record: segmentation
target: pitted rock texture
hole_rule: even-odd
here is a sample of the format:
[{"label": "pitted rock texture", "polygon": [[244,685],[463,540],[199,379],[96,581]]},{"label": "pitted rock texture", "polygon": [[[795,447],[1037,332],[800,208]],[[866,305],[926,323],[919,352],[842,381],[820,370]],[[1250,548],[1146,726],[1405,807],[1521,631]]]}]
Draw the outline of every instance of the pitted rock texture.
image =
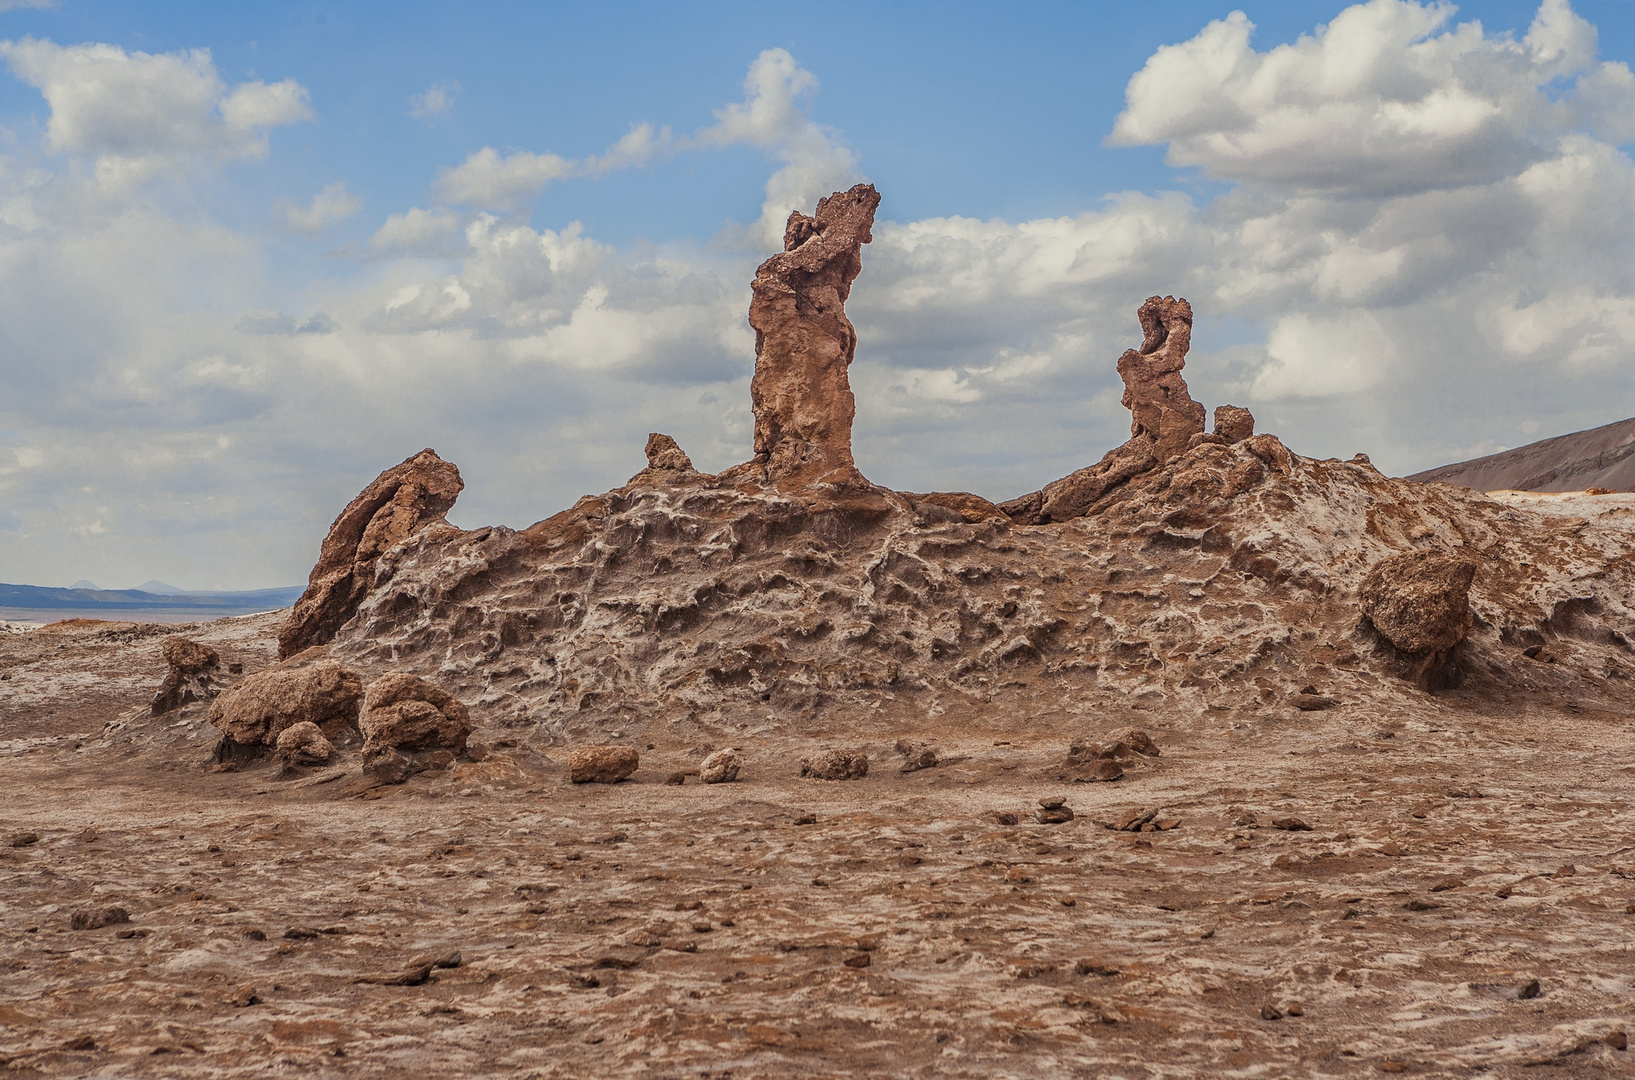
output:
[{"label": "pitted rock texture", "polygon": [[411,751],[446,750],[460,753],[465,750],[471,727],[468,709],[463,703],[432,682],[407,673],[394,672],[382,676],[371,683],[364,695],[358,726],[364,738],[363,748],[366,753],[387,749]]},{"label": "pitted rock texture", "polygon": [[239,684],[213,701],[208,722],[239,746],[275,745],[279,734],[293,725],[306,720],[331,733],[356,722],[363,693],[362,680],[358,672],[337,662],[321,658],[321,650],[314,650],[312,656],[298,655],[273,668],[246,676]]},{"label": "pitted rock texture", "polygon": [[280,657],[290,657],[310,647],[327,643],[351,616],[373,585],[375,564],[382,553],[416,533],[442,521],[464,486],[457,468],[428,448],[383,473],[340,513],[323,542],[307,588],[294,607],[279,635]]},{"label": "pitted rock texture", "polygon": [[847,375],[857,346],[857,335],[843,308],[852,284],[862,268],[861,247],[872,240],[872,222],[881,198],[872,186],[862,184],[820,200],[814,216],[792,213],[786,227],[784,251],[764,261],[755,275],[749,321],[756,334],[756,364],[750,390],[755,417],[753,466],[761,466],[772,482],[796,485],[819,482],[851,487],[868,485],[855,468],[850,442],[856,402]]},{"label": "pitted rock texture", "polygon": [[824,780],[858,780],[868,775],[869,761],[866,751],[859,749],[828,749],[802,759],[800,763],[800,776]]},{"label": "pitted rock texture", "polygon": [[1465,638],[1472,622],[1468,596],[1478,568],[1472,559],[1434,550],[1410,551],[1383,560],[1369,571],[1361,586],[1361,610],[1372,626],[1404,654],[1424,660],[1415,668],[1422,671],[1438,663]]},{"label": "pitted rock texture", "polygon": [[1232,405],[1221,405],[1214,410],[1214,434],[1219,436],[1228,443],[1240,442],[1254,434],[1254,417],[1248,409]]},{"label": "pitted rock texture", "polygon": [[[1116,365],[1126,387],[1121,401],[1132,413],[1132,436],[1126,443],[1109,451],[1098,464],[1083,468],[1034,492],[1000,504],[999,508],[1017,522],[1034,525],[1065,521],[1099,512],[1109,493],[1203,443],[1238,442],[1254,429],[1248,411],[1226,406],[1227,430],[1217,438],[1204,434],[1205,408],[1191,398],[1181,372],[1190,343],[1193,316],[1187,300],[1152,296],[1136,312],[1144,337],[1139,349],[1126,350]],[[1217,410],[1217,427],[1224,411]]]},{"label": "pitted rock texture", "polygon": [[299,721],[278,734],[275,744],[277,757],[287,767],[327,763],[335,755],[335,748],[316,724],[309,721]]},{"label": "pitted rock texture", "polygon": [[220,657],[216,650],[188,639],[174,637],[166,640],[162,647],[162,655],[167,665],[166,674],[150,705],[151,714],[156,717],[178,709],[190,702],[211,700],[219,693]]},{"label": "pitted rock texture", "polygon": [[1204,431],[1205,407],[1192,399],[1181,373],[1189,347],[1193,320],[1190,304],[1184,299],[1154,296],[1147,299],[1136,313],[1144,334],[1140,348],[1128,350],[1118,360],[1117,369],[1126,386],[1121,403],[1132,412],[1132,440],[1151,439],[1154,456],[1161,462],[1170,460],[1186,450],[1193,436]]}]

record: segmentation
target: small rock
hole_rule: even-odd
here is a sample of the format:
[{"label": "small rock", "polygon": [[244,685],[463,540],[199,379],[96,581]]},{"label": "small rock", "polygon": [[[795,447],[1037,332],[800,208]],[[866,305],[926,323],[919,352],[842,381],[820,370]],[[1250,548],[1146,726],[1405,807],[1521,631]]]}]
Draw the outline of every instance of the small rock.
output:
[{"label": "small rock", "polygon": [[1284,1009],[1286,1015],[1297,1017],[1304,1015],[1304,1011],[1303,1004],[1299,1002],[1291,1002],[1286,1005]]},{"label": "small rock", "polygon": [[1062,796],[1055,796],[1051,797],[1043,798],[1038,801],[1039,807],[1046,810],[1052,810],[1062,808],[1066,802],[1066,798]]},{"label": "small rock", "polygon": [[859,749],[836,749],[823,751],[809,758],[801,758],[800,776],[826,780],[850,780],[863,778],[867,775],[869,764],[866,753]]},{"label": "small rock", "polygon": [[1065,806],[1065,799],[1061,797],[1053,797],[1040,800],[1040,808],[1034,812],[1034,819],[1041,824],[1062,824],[1073,820],[1075,816],[1073,811]]},{"label": "small rock", "polygon": [[288,769],[301,765],[311,765],[327,763],[334,756],[335,748],[317,725],[309,721],[299,721],[278,734],[275,745],[278,758]]},{"label": "small rock", "polygon": [[1617,1029],[1604,1036],[1602,1041],[1612,1049],[1621,1051],[1627,1049],[1627,1036],[1625,1031],[1621,1029]]},{"label": "small rock", "polygon": [[738,751],[731,749],[723,749],[715,752],[706,757],[700,765],[699,772],[700,779],[707,784],[718,784],[736,780],[743,765],[743,759]]},{"label": "small rock", "polygon": [[426,983],[429,979],[434,965],[430,963],[418,963],[400,973],[382,976],[367,976],[354,979],[355,983],[389,986],[414,986]]},{"label": "small rock", "polygon": [[9,845],[14,848],[19,848],[29,846],[37,843],[41,840],[39,834],[31,831],[15,833],[9,840]]},{"label": "small rock", "polygon": [[1542,992],[1541,986],[1539,980],[1534,979],[1518,988],[1517,995],[1518,999],[1525,1000],[1538,998]]},{"label": "small rock", "polygon": [[318,930],[306,927],[292,927],[284,931],[283,938],[289,940],[303,940],[314,939],[318,937],[320,933]]},{"label": "small rock", "polygon": [[1576,867],[1572,864],[1564,864],[1551,876],[1555,879],[1559,879],[1574,876],[1576,872]]},{"label": "small rock", "polygon": [[364,696],[358,722],[366,753],[389,748],[404,751],[448,750],[458,754],[464,751],[472,728],[467,707],[440,687],[420,677],[400,672],[383,675],[370,685]]},{"label": "small rock", "polygon": [[999,825],[1004,826],[1013,826],[1019,824],[1019,815],[1009,812],[996,812],[993,816],[994,821]]},{"label": "small rock", "polygon": [[1435,893],[1442,892],[1464,887],[1465,883],[1459,878],[1455,876],[1449,876],[1441,879],[1435,883],[1430,887],[1430,892]]},{"label": "small rock", "polygon": [[1523,655],[1540,663],[1553,664],[1558,662],[1558,657],[1551,651],[1540,645],[1535,645],[1525,649]]},{"label": "small rock", "polygon": [[847,957],[843,961],[844,965],[851,968],[858,969],[868,968],[872,962],[872,958],[870,952],[859,952]]},{"label": "small rock", "polygon": [[674,771],[666,779],[665,783],[669,786],[684,786],[688,774],[684,771]]},{"label": "small rock", "polygon": [[410,970],[426,965],[438,969],[451,969],[460,967],[462,963],[462,953],[457,950],[439,955],[428,955],[419,957],[410,962]]},{"label": "small rock", "polygon": [[229,996],[227,1000],[230,1005],[237,1008],[244,1008],[259,1003],[260,999],[254,986],[249,984],[245,984],[235,989]]},{"label": "small rock", "polygon": [[1440,909],[1443,905],[1437,902],[1418,898],[1412,898],[1404,903],[1402,906],[1404,910],[1419,912]]},{"label": "small rock", "polygon": [[900,740],[895,744],[895,748],[905,759],[899,771],[904,774],[936,767],[940,764],[940,758],[935,749],[927,745],[916,745]]},{"label": "small rock", "polygon": [[1261,1007],[1260,1014],[1262,1018],[1269,1021],[1282,1019],[1284,1015],[1283,1011],[1271,1003],[1267,1003]]},{"label": "small rock", "polygon": [[1329,709],[1341,704],[1337,698],[1315,693],[1300,692],[1291,696],[1290,703],[1297,709],[1303,711],[1320,711]]},{"label": "small rock", "polygon": [[266,934],[263,930],[254,928],[244,930],[240,936],[246,940],[261,941],[266,941]]},{"label": "small rock", "polygon": [[1107,828],[1117,831],[1139,832],[1153,821],[1162,809],[1158,808],[1148,811],[1138,809],[1130,811],[1111,823],[1105,823]]},{"label": "small rock", "polygon": [[568,759],[570,781],[575,784],[594,783],[613,784],[631,776],[639,767],[639,755],[635,748],[603,745],[582,747],[572,752]]},{"label": "small rock", "polygon": [[1074,968],[1075,972],[1080,975],[1095,975],[1099,977],[1111,977],[1120,974],[1120,970],[1115,966],[1104,960],[1093,958],[1082,958],[1076,961]]},{"label": "small rock", "polygon": [[71,929],[76,930],[98,929],[107,926],[128,923],[130,919],[129,913],[123,907],[114,906],[103,909],[82,909],[72,913],[70,921]]},{"label": "small rock", "polygon": [[[1114,751],[1114,756],[1127,756],[1131,753],[1147,756],[1161,756],[1161,750],[1149,734],[1143,730],[1127,726],[1116,730],[1110,734],[1104,746]],[[1119,746],[1125,749],[1119,751]]]},{"label": "small rock", "polygon": [[1286,831],[1312,831],[1312,826],[1297,817],[1290,816],[1273,819],[1272,824],[1274,828]]}]

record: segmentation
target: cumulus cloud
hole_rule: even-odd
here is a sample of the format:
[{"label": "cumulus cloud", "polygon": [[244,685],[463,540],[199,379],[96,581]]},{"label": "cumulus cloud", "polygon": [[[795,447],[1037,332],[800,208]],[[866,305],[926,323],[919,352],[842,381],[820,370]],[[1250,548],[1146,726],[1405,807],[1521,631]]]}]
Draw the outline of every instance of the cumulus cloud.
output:
[{"label": "cumulus cloud", "polygon": [[312,119],[308,91],[292,79],[270,84],[255,80],[229,88],[217,74],[208,49],[154,55],[100,43],[63,47],[48,40],[0,41],[0,55],[19,79],[39,89],[52,109],[44,145],[49,152],[94,157],[100,179],[117,184],[193,161],[264,157],[268,151],[266,129]]},{"label": "cumulus cloud", "polygon": [[715,111],[716,122],[679,139],[668,129],[641,122],[601,154],[573,160],[553,153],[518,151],[505,154],[486,146],[438,176],[434,189],[444,202],[481,209],[502,210],[513,208],[540,194],[553,182],[574,177],[593,177],[624,169],[646,166],[658,157],[689,150],[714,150],[744,144],[769,151],[782,165],[768,180],[762,215],[746,236],[747,241],[761,246],[781,244],[783,225],[790,210],[815,204],[818,198],[857,180],[857,159],[835,131],[815,123],[800,103],[817,90],[818,80],[782,48],[764,50],[751,64],[744,83],[744,100]]},{"label": "cumulus cloud", "polygon": [[285,227],[293,232],[305,235],[316,234],[328,225],[349,219],[361,209],[363,201],[347,190],[344,181],[328,185],[308,203],[281,202],[277,209]]},{"label": "cumulus cloud", "polygon": [[442,256],[459,253],[470,246],[463,239],[461,214],[446,208],[427,209],[416,207],[403,213],[390,215],[369,239],[369,251],[378,256]]},{"label": "cumulus cloud", "polygon": [[453,106],[460,87],[457,81],[435,83],[424,91],[411,95],[409,115],[417,119],[428,119],[447,115]]}]

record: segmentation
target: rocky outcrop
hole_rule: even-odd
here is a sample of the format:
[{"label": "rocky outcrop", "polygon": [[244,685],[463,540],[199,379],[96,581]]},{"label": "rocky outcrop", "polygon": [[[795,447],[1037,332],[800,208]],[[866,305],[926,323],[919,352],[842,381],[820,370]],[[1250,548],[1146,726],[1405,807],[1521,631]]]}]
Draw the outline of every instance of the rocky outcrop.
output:
[{"label": "rocky outcrop", "polygon": [[1434,550],[1415,550],[1382,560],[1370,570],[1360,587],[1360,607],[1367,621],[1408,661],[1410,675],[1418,680],[1436,669],[1465,638],[1472,624],[1468,593],[1478,568],[1473,560]]},{"label": "rocky outcrop", "polygon": [[163,643],[162,652],[167,665],[167,672],[150,705],[151,716],[159,716],[177,709],[191,702],[211,700],[219,694],[220,659],[216,650],[185,638],[170,638]]},{"label": "rocky outcrop", "polygon": [[301,721],[290,726],[278,734],[275,744],[276,755],[287,770],[298,766],[322,764],[332,760],[336,749],[316,724],[309,721]]},{"label": "rocky outcrop", "polygon": [[594,783],[610,784],[619,782],[634,774],[639,766],[639,752],[629,747],[599,745],[578,748],[569,755],[568,761],[570,782],[575,784]]},{"label": "rocky outcrop", "polygon": [[212,703],[208,721],[237,746],[273,746],[281,732],[303,720],[331,733],[356,722],[363,693],[361,676],[353,669],[325,658],[296,656],[274,668],[248,676]]},{"label": "rocky outcrop", "polygon": [[364,697],[358,724],[364,739],[363,749],[366,755],[381,750],[417,751],[448,750],[457,754],[464,752],[472,728],[467,706],[433,683],[408,673],[394,672],[382,676],[370,685]]},{"label": "rocky outcrop", "polygon": [[1217,406],[1214,412],[1214,434],[1220,437],[1227,444],[1237,443],[1254,435],[1254,417],[1248,409],[1232,405]]},{"label": "rocky outcrop", "polygon": [[[1192,313],[1187,300],[1154,296],[1145,301],[1136,313],[1144,335],[1140,348],[1125,351],[1116,365],[1125,387],[1121,403],[1132,412],[1131,439],[1107,453],[1096,465],[1081,469],[1035,492],[1001,504],[999,508],[1019,523],[1040,524],[1070,520],[1094,512],[1107,493],[1185,453],[1204,434],[1205,408],[1191,398],[1181,373],[1190,344]],[[1238,430],[1243,422],[1236,415],[1228,415],[1229,430]]]},{"label": "rocky outcrop", "polygon": [[457,468],[428,448],[381,474],[340,513],[323,542],[307,588],[294,607],[279,635],[280,658],[287,658],[310,647],[328,642],[373,588],[377,559],[393,546],[443,519],[464,486]]},{"label": "rocky outcrop", "polygon": [[857,335],[843,308],[853,281],[861,271],[861,246],[872,241],[871,226],[881,197],[871,185],[860,185],[821,199],[813,216],[792,212],[786,227],[784,251],[766,260],[755,274],[749,320],[756,335],[756,362],[750,390],[755,418],[753,466],[761,467],[770,481],[789,488],[824,482],[849,488],[868,484],[854,466],[850,440],[856,405],[847,374],[857,346]]}]

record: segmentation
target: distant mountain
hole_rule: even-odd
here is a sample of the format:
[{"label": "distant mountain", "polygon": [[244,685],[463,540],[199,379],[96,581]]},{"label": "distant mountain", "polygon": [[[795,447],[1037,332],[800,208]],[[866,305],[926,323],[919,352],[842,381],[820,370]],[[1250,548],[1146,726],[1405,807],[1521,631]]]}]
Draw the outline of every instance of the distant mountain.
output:
[{"label": "distant mountain", "polygon": [[100,591],[100,587],[93,582],[85,579],[79,579],[68,588],[75,590],[83,590]]},{"label": "distant mountain", "polygon": [[150,580],[135,587],[135,591],[140,591],[158,595],[182,595],[188,591],[157,580]]},{"label": "distant mountain", "polygon": [[1596,428],[1551,438],[1497,454],[1445,466],[1412,475],[1406,479],[1422,482],[1438,481],[1486,491],[1505,489],[1548,492],[1604,488],[1616,491],[1635,491],[1635,418]]},{"label": "distant mountain", "polygon": [[220,615],[277,609],[292,605],[304,590],[301,586],[259,590],[228,592],[156,593],[143,590],[103,590],[92,588],[58,588],[0,583],[0,608],[73,611],[83,614],[142,609],[163,609],[177,612]]}]

